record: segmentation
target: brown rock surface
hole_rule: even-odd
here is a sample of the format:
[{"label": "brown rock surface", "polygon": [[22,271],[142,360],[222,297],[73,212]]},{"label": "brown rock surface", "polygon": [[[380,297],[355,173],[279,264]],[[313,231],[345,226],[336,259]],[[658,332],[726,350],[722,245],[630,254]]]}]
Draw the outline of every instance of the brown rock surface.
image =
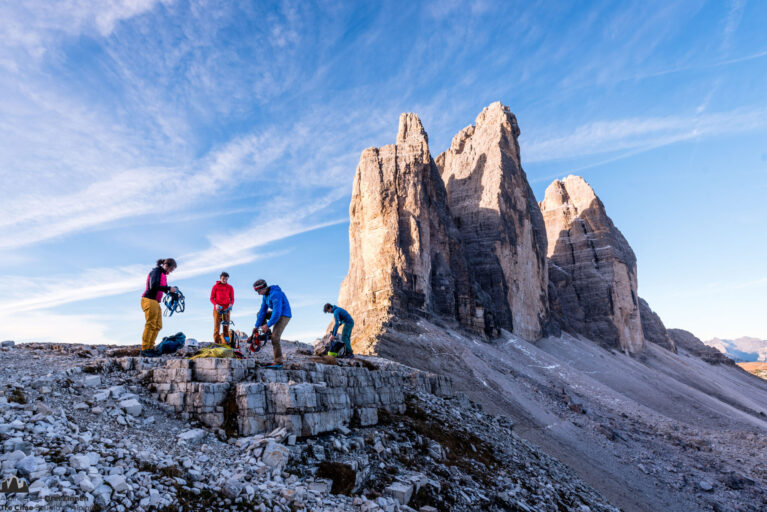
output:
[{"label": "brown rock surface", "polygon": [[583,178],[576,176],[569,176],[563,180],[556,180],[547,188],[544,199],[540,204],[547,232],[551,279],[556,291],[563,318],[569,329],[586,337],[619,348],[628,353],[637,353],[644,348],[645,342],[642,330],[637,292],[637,279],[636,258],[629,244],[607,215],[603,204]]},{"label": "brown rock surface", "polygon": [[643,334],[646,340],[656,344],[675,353],[677,352],[676,346],[674,341],[669,335],[660,317],[652,310],[647,302],[640,297],[639,299],[640,313]]},{"label": "brown rock surface", "polygon": [[446,187],[449,210],[458,230],[472,277],[485,295],[485,317],[490,335],[498,335],[497,327],[504,328],[527,340],[534,340],[542,337],[548,316],[546,248],[547,244],[545,228],[541,214],[520,162],[520,150],[517,138],[520,133],[515,117],[506,106],[497,101],[484,109],[476,119],[476,124],[465,128],[454,137],[450,148],[435,160]]},{"label": "brown rock surface", "polygon": [[355,176],[350,211],[350,268],[339,293],[339,304],[348,309],[355,319],[354,349],[362,353],[375,353],[378,334],[393,321],[415,315],[435,315],[458,320],[461,324],[479,331],[484,329],[480,307],[479,315],[465,260],[447,210],[444,186],[429,151],[427,134],[416,114],[401,114],[396,144],[363,150]]}]

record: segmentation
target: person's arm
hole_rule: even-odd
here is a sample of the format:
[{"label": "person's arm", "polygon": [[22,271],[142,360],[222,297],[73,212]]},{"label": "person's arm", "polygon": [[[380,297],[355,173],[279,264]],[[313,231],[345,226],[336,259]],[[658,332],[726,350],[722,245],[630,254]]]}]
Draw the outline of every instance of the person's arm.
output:
[{"label": "person's arm", "polygon": [[229,289],[230,300],[229,307],[231,308],[233,305],[235,300],[233,287],[230,284]]},{"label": "person's arm", "polygon": [[256,322],[255,327],[260,327],[264,322],[267,310],[268,309],[265,297],[264,297],[262,301],[262,304],[258,314]]},{"label": "person's arm", "polygon": [[283,293],[275,293],[275,295],[272,299],[272,314],[266,326],[270,328],[275,325],[282,315],[284,308],[285,297]]},{"label": "person's arm", "polygon": [[332,335],[335,336],[337,335],[337,331],[339,326],[340,326],[340,311],[336,308],[333,313],[334,318],[335,320],[335,324],[332,331]]},{"label": "person's arm", "polygon": [[215,295],[216,287],[214,283],[213,289],[212,287],[210,298],[210,302],[215,306],[217,305],[215,299]]}]

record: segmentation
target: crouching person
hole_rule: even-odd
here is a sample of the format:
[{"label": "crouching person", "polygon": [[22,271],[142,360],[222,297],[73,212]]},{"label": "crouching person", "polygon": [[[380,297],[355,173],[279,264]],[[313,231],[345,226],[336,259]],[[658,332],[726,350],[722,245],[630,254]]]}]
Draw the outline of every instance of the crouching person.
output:
[{"label": "crouching person", "polygon": [[333,314],[335,322],[332,332],[333,337],[337,336],[337,333],[339,326],[343,326],[341,340],[345,347],[345,354],[341,357],[346,357],[350,358],[354,356],[351,344],[351,335],[354,324],[353,317],[344,309],[326,302],[324,306],[324,312]]},{"label": "crouching person", "polygon": [[270,327],[272,330],[272,342],[274,357],[274,363],[266,368],[277,369],[282,369],[283,357],[281,347],[281,336],[286,326],[291,318],[291,312],[289,302],[279,286],[275,285],[268,286],[264,279],[259,279],[253,285],[254,291],[262,296],[262,304],[258,314],[255,326],[262,334],[267,332]]}]

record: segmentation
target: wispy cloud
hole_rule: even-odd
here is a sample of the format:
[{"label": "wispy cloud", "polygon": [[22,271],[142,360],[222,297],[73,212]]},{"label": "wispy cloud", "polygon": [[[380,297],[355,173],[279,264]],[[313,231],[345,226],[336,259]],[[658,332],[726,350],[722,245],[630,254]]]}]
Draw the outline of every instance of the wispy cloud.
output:
[{"label": "wispy cloud", "polygon": [[[89,31],[105,36],[109,36],[119,21],[129,19],[152,10],[160,0],[106,0],[95,2],[84,0],[71,0],[59,2],[33,1],[21,2],[3,2],[0,6],[0,33],[1,47],[12,48],[23,48],[29,56],[40,57],[48,50],[51,39],[64,35],[73,36]],[[161,0],[167,4],[173,0]]]},{"label": "wispy cloud", "polygon": [[629,150],[646,150],[686,140],[730,133],[737,133],[767,126],[767,110],[763,107],[755,107],[751,109],[740,109],[729,112],[714,113],[688,117],[676,116],[641,118],[633,118],[594,122],[579,126],[569,133],[550,138],[538,138],[534,135],[530,141],[523,139],[521,143],[524,160],[531,162],[550,161]]},{"label": "wispy cloud", "polygon": [[[333,203],[336,192],[304,206],[290,205],[269,212],[270,216],[263,216],[246,229],[209,237],[210,243],[209,248],[177,257],[179,268],[172,276],[174,282],[217,271],[224,267],[231,268],[252,262],[258,259],[279,256],[281,252],[257,252],[256,250],[274,242],[307,232],[346,222],[347,219],[333,219],[322,222],[310,222],[308,218]],[[0,276],[0,289],[9,290],[0,303],[0,310],[8,312],[36,311],[75,302],[117,295],[136,290],[147,274],[146,265],[129,265],[119,267],[90,269],[77,276],[60,278],[54,277],[36,278],[32,277]]]}]

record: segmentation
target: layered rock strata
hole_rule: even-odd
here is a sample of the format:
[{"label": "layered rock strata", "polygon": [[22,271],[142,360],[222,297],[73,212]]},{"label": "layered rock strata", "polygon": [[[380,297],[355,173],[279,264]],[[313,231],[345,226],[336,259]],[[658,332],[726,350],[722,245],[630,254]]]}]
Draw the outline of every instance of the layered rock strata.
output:
[{"label": "layered rock strata", "polygon": [[254,360],[212,359],[170,360],[161,368],[154,369],[152,379],[160,400],[174,407],[177,412],[186,411],[207,426],[227,429],[246,436],[270,431],[282,427],[299,436],[310,436],[338,429],[354,421],[363,427],[377,424],[379,408],[395,414],[404,412],[406,390],[448,396],[453,394],[451,381],[444,377],[393,367],[389,369],[370,370],[362,367],[333,366],[316,363],[304,363],[298,368],[277,372],[257,367]]},{"label": "layered rock strata", "polygon": [[643,335],[645,339],[677,354],[676,345],[674,341],[669,335],[660,317],[653,311],[645,300],[639,297],[640,315]]},{"label": "layered rock strata", "polygon": [[548,317],[546,239],[542,217],[519,162],[518,125],[507,107],[495,102],[478,116],[477,123],[457,135],[450,150],[439,157],[439,166],[431,157],[426,132],[416,114],[401,114],[396,144],[363,150],[355,177],[350,208],[350,268],[339,293],[338,303],[350,311],[355,318],[354,349],[361,353],[379,353],[380,335],[393,326],[407,329],[409,321],[421,316],[453,326],[458,325],[492,339],[504,328],[530,341],[542,337]]},{"label": "layered rock strata", "polygon": [[476,119],[475,125],[467,126],[454,137],[450,148],[435,160],[446,188],[449,211],[457,227],[472,277],[486,295],[486,315],[492,315],[495,324],[527,340],[535,340],[542,336],[548,317],[547,286],[548,282],[546,258],[547,240],[543,218],[521,165],[518,137],[520,133],[516,118],[506,106],[497,101],[484,109]]},{"label": "layered rock strata", "polygon": [[401,114],[396,144],[363,150],[355,176],[350,211],[350,269],[342,284],[338,302],[352,313],[355,319],[355,351],[367,353],[375,352],[375,334],[393,319],[415,314],[428,315],[432,314],[455,319],[462,324],[477,331],[485,330],[482,308],[478,306],[466,263],[447,209],[444,186],[429,151],[427,134],[416,114]]},{"label": "layered rock strata", "polygon": [[563,321],[571,331],[630,353],[640,352],[645,345],[637,293],[637,275],[636,258],[629,244],[607,215],[603,204],[583,178],[576,176],[569,176],[563,180],[554,181],[546,190],[544,199],[540,204],[548,239],[548,255],[550,263],[550,279],[556,292]]}]

